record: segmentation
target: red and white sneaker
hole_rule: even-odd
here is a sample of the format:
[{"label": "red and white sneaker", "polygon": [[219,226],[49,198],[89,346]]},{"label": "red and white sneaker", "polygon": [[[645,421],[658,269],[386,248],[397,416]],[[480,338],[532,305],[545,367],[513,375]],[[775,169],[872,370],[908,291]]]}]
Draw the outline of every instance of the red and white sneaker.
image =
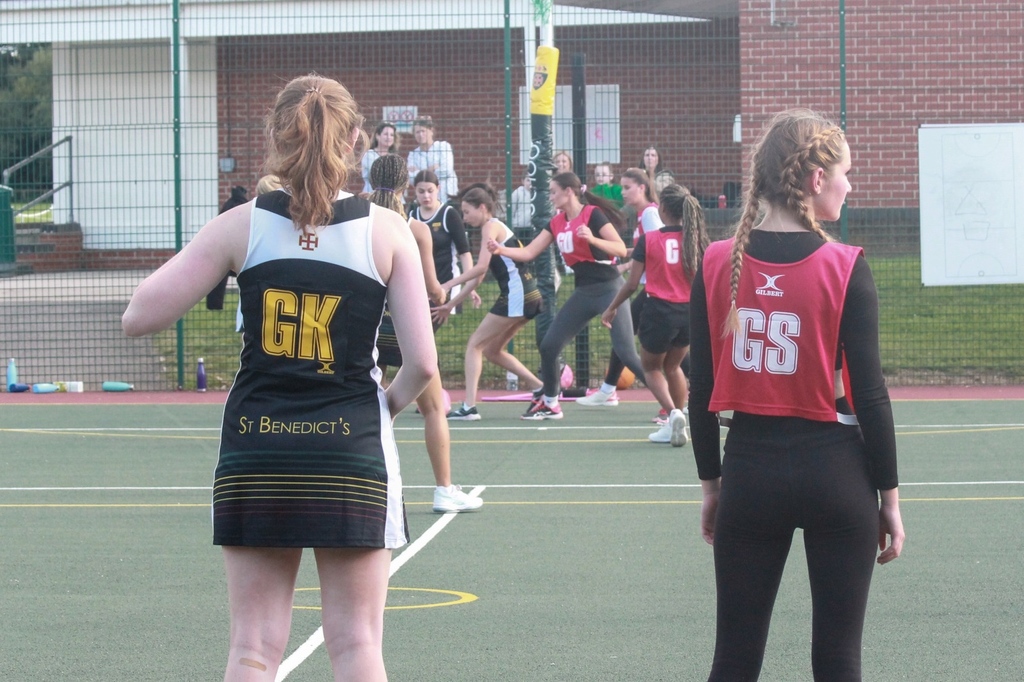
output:
[{"label": "red and white sneaker", "polygon": [[522,420],[536,420],[559,419],[563,419],[563,412],[558,404],[548,407],[543,400],[532,403],[530,407],[521,417]]},{"label": "red and white sneaker", "polygon": [[664,425],[668,424],[669,418],[668,412],[662,408],[655,417],[651,419],[652,423],[659,425]]}]

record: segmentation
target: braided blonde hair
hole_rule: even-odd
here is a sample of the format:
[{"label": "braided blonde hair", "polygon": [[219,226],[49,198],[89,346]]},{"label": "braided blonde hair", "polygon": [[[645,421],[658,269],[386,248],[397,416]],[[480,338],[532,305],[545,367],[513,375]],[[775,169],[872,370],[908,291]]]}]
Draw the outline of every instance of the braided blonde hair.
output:
[{"label": "braided blonde hair", "polygon": [[827,172],[844,158],[845,135],[842,128],[810,109],[794,109],[781,112],[771,120],[755,146],[752,154],[750,176],[744,196],[741,218],[736,228],[731,256],[732,270],[730,280],[730,309],[726,319],[723,336],[740,329],[736,303],[744,254],[763,202],[792,212],[806,229],[816,233],[827,241],[833,241],[809,211],[804,184],[806,179],[815,169],[822,168]]},{"label": "braided blonde hair", "polygon": [[406,214],[400,198],[404,193],[408,184],[408,171],[405,159],[395,154],[389,154],[379,157],[372,163],[369,176],[369,181],[373,191],[368,198],[370,202],[392,210],[405,218]]}]

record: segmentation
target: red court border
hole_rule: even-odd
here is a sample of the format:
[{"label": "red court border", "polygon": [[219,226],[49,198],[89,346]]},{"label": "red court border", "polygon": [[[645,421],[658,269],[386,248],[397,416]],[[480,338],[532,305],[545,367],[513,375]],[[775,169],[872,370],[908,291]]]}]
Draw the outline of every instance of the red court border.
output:
[{"label": "red court border", "polygon": [[[0,405],[106,405],[129,404],[223,404],[227,395],[226,391],[191,392],[187,391],[142,391],[120,392],[89,391],[82,393],[65,393],[37,394],[29,392],[17,393],[0,392]],[[893,387],[889,389],[892,400],[1024,400],[1024,385],[955,386],[923,386]],[[654,402],[653,396],[646,388],[619,392],[621,400],[629,402]],[[480,397],[500,396],[509,393],[503,391],[480,391]],[[463,390],[451,390],[452,402],[462,400]]]}]

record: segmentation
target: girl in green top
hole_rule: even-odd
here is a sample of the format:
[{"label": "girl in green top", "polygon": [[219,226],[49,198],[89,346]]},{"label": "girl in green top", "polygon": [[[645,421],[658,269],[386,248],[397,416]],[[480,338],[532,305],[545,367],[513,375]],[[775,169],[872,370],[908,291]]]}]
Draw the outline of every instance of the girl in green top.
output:
[{"label": "girl in green top", "polygon": [[594,194],[609,200],[618,208],[623,208],[622,189],[620,185],[613,183],[613,174],[609,163],[605,162],[596,166],[594,170],[594,174],[596,185],[589,190]]}]

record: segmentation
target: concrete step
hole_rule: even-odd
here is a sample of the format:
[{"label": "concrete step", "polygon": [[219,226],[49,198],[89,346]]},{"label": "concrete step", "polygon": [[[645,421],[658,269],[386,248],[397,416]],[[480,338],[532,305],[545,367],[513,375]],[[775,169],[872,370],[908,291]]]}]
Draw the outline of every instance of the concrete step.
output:
[{"label": "concrete step", "polygon": [[33,271],[32,265],[27,263],[19,262],[8,264],[0,264],[0,278],[13,277],[31,274]]}]

